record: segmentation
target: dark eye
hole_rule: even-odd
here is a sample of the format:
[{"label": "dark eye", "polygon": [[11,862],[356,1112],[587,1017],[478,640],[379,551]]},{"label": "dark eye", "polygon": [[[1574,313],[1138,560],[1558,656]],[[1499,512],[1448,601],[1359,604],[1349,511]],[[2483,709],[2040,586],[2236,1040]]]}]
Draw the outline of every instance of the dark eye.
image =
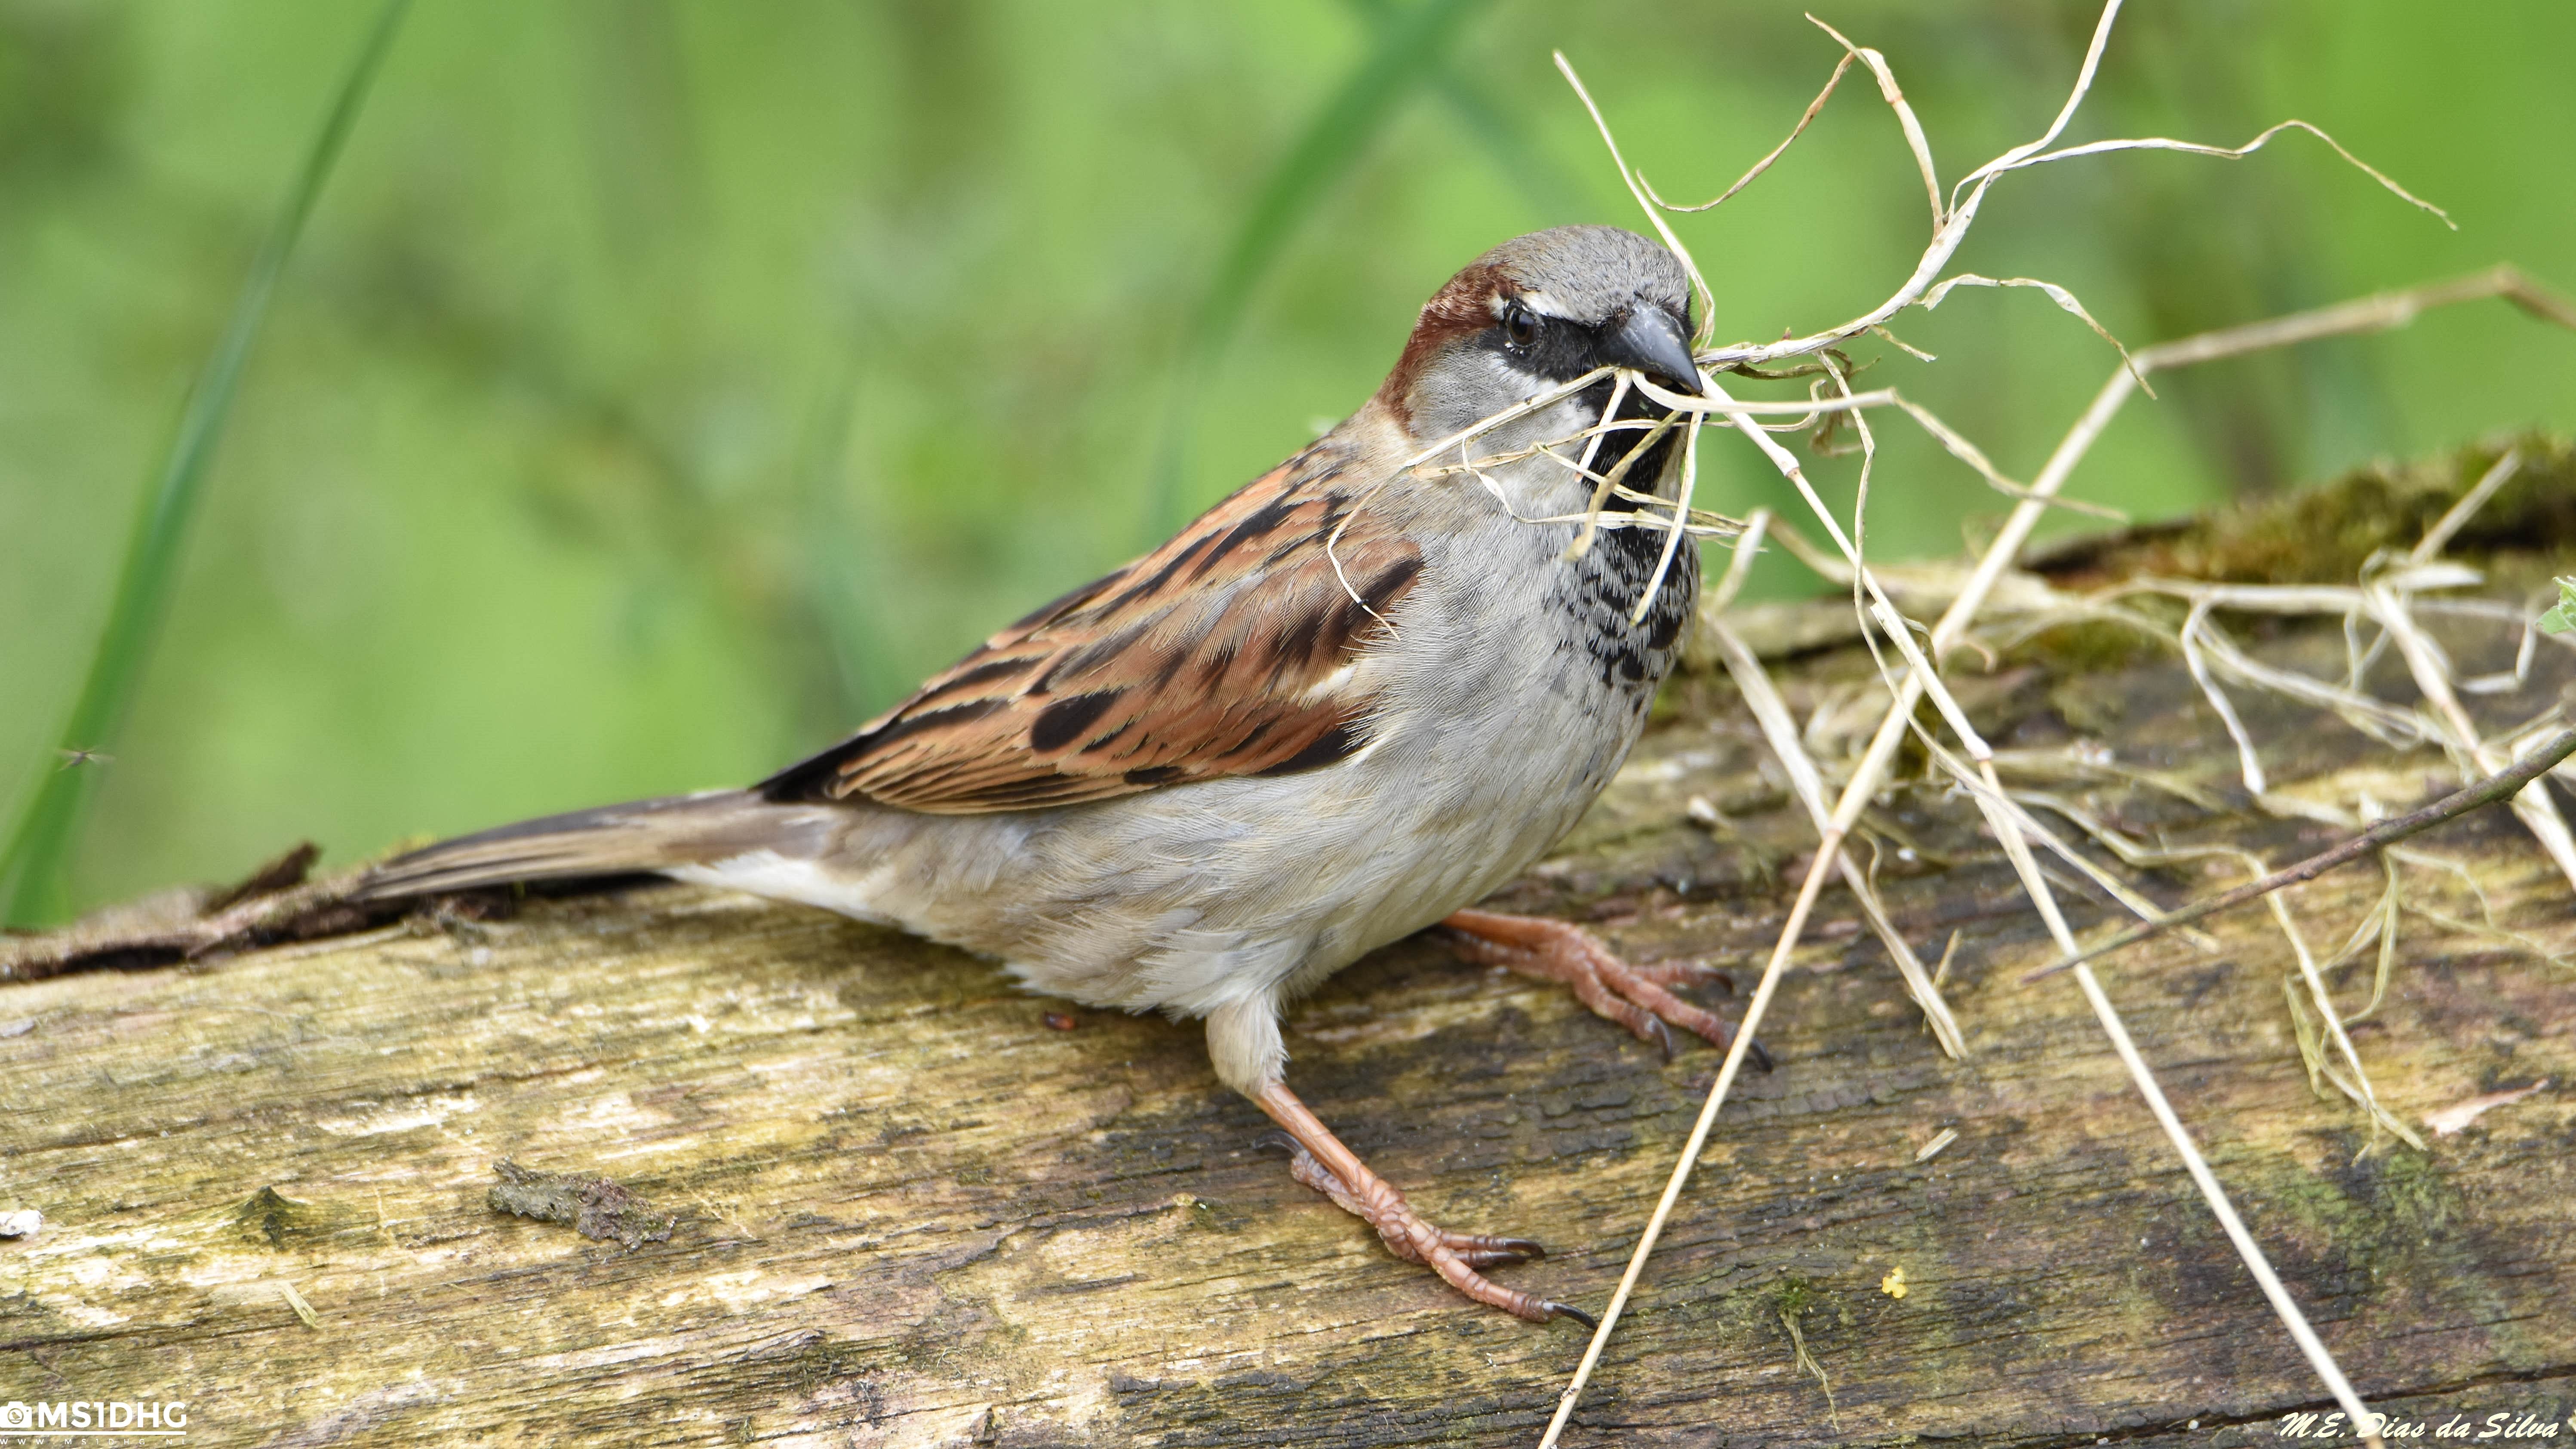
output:
[{"label": "dark eye", "polygon": [[1516,300],[1507,303],[1501,319],[1501,324],[1511,342],[1517,345],[1527,345],[1536,337],[1539,324],[1537,316],[1520,302]]}]

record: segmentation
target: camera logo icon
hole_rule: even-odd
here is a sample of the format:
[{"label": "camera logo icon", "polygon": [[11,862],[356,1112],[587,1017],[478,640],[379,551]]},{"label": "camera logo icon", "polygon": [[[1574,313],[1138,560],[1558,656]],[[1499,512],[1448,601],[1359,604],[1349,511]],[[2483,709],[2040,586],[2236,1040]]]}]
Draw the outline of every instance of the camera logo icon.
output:
[{"label": "camera logo icon", "polygon": [[16,1429],[29,1427],[33,1422],[33,1413],[27,1404],[17,1401],[12,1401],[0,1406],[0,1428]]}]

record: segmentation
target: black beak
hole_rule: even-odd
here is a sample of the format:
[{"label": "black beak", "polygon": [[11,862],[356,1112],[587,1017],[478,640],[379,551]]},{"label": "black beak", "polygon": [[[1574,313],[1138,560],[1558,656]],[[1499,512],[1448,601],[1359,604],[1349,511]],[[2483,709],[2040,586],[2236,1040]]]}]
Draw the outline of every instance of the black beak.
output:
[{"label": "black beak", "polygon": [[1614,325],[1601,344],[1598,360],[1635,369],[1681,393],[1697,396],[1702,388],[1683,325],[1661,306],[1646,304],[1634,308]]}]

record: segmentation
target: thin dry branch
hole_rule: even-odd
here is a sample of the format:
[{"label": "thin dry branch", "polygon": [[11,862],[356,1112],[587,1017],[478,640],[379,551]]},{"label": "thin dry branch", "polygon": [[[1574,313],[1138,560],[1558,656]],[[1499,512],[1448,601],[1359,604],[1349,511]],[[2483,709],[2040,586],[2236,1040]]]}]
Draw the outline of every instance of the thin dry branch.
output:
[{"label": "thin dry branch", "polygon": [[1993,175],[2059,161],[2123,151],[2161,150],[2229,160],[2244,159],[2266,146],[2272,138],[2289,131],[2305,132],[2323,142],[2343,160],[2368,175],[2390,193],[2442,221],[2451,231],[2459,229],[2443,208],[2413,194],[2389,176],[2361,160],[2327,132],[2307,122],[2293,118],[2275,123],[2241,146],[2231,148],[2158,137],[2099,141],[2034,155],[1996,169]]},{"label": "thin dry branch", "polygon": [[2475,485],[2450,507],[2409,553],[2408,560],[2421,566],[2433,562],[2462,527],[2482,509],[2519,469],[2522,457],[2519,449],[2509,449],[2488,468]]},{"label": "thin dry branch", "polygon": [[1684,266],[1701,304],[1701,322],[1693,344],[1703,341],[1714,321],[1715,297],[1690,254],[1653,203],[1641,181],[1625,161],[1608,124],[1566,56],[1560,51],[1554,53],[1554,62],[1591,117],[1622,180],[1667,247]]},{"label": "thin dry branch", "polygon": [[[2439,651],[2412,618],[2405,593],[2384,581],[2364,586],[2374,605],[2373,614],[2390,636],[2436,716],[2448,727],[2452,748],[2476,768],[2497,773],[2507,763],[2504,755],[2484,740],[2450,686],[2450,672]],[[2517,792],[2509,797],[2510,806],[2571,882],[2576,886],[2576,840],[2547,790]]]},{"label": "thin dry branch", "polygon": [[1861,806],[1847,797],[1848,812],[1839,811],[1828,820],[1816,854],[1793,901],[1787,922],[1749,1001],[1716,1078],[1624,1272],[1540,1442],[1540,1449],[1551,1449],[1561,1435],[1608,1342],[1609,1335],[1632,1296],[1654,1242],[1658,1240],[1704,1148],[1725,1099],[1737,1077],[1790,956]]},{"label": "thin dry branch", "polygon": [[[1831,811],[1816,764],[1799,741],[1797,730],[1784,701],[1745,641],[1720,620],[1708,625],[1721,659],[1792,783],[1792,789],[1821,832],[1830,825]],[[1956,1060],[1967,1055],[1964,1036],[1937,985],[1894,922],[1864,872],[1843,851],[1835,863],[1870,928],[1888,950],[1911,997],[1924,1014],[1943,1052]]]},{"label": "thin dry branch", "polygon": [[[2150,1067],[2136,1050],[2107,995],[2088,965],[2075,968],[2090,1004],[2142,1097],[2146,1100],[2244,1264],[2322,1382],[2356,1425],[2374,1421],[2247,1229],[2186,1128],[2166,1100]],[[2074,937],[2030,850],[2020,819],[1996,776],[1991,753],[1899,619],[1883,618],[1894,642],[1952,730],[1980,767],[1980,778],[1968,783],[2031,900],[2063,953],[2074,953]],[[2378,1444],[2378,1434],[2368,1433],[2364,1443]]]},{"label": "thin dry branch", "polygon": [[1661,593],[1677,553],[1679,543],[1687,527],[1691,501],[1696,486],[1700,426],[1689,426],[1684,434],[1682,468],[1671,523],[1653,571],[1629,620],[1631,626],[1641,623]]},{"label": "thin dry branch", "polygon": [[1770,168],[1808,128],[1849,69],[1855,58],[1848,50],[1835,67],[1828,80],[1787,136],[1732,184],[1710,201],[1694,205],[1679,205],[1667,201],[1656,192],[1640,169],[1636,174],[1637,185],[1658,205],[1677,214],[1697,213],[1714,209],[1736,194]]},{"label": "thin dry branch", "polygon": [[1946,218],[1937,172],[1924,131],[1882,53],[1872,48],[1859,47],[1827,23],[1810,13],[1806,18],[1844,47],[1847,59],[1855,57],[1867,65],[1878,82],[1882,98],[1893,111],[1925,185],[1933,224],[1937,234]]},{"label": "thin dry branch", "polygon": [[2576,728],[2556,735],[2510,766],[2420,809],[2383,822],[2306,860],[2214,897],[2171,911],[2022,977],[2025,984],[2073,968],[2172,929],[2242,905],[2292,885],[2303,883],[2394,843],[2498,801],[2510,798],[2576,752]]},{"label": "thin dry branch", "polygon": [[[1941,281],[1927,292],[1921,304],[1925,311],[1935,310],[1953,289],[1962,286],[1993,288],[2027,288],[2042,291],[2062,310],[2079,319],[2100,338],[2111,345],[2134,368],[2128,349],[2120,340],[2091,315],[2070,290],[2045,280],[2023,277],[1995,279],[1972,273],[1961,273]],[[2140,376],[2140,385],[2150,398],[2155,398],[2154,390]]]}]

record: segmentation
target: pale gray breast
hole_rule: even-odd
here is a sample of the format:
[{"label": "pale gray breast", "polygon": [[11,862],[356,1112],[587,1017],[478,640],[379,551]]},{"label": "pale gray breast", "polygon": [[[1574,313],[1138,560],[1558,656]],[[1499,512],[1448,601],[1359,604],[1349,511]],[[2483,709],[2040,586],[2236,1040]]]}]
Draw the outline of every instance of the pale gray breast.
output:
[{"label": "pale gray breast", "polygon": [[[1661,558],[1668,534],[1659,527],[1614,526],[1598,529],[1581,557],[1567,561],[1562,555],[1581,530],[1579,523],[1523,521],[1578,516],[1589,503],[1590,487],[1561,464],[1540,456],[1490,470],[1484,484],[1456,495],[1459,503],[1483,515],[1461,531],[1464,547],[1453,551],[1453,566],[1473,575],[1491,573],[1499,559],[1519,578],[1485,577],[1483,607],[1497,611],[1529,610],[1529,617],[1514,622],[1516,632],[1567,656],[1558,667],[1580,674],[1625,706],[1650,698],[1676,662],[1700,581],[1696,540],[1681,538],[1652,605],[1631,623]],[[1629,473],[1629,486],[1663,497],[1672,493],[1677,450],[1669,436]],[[1532,439],[1571,435],[1597,417],[1601,399],[1587,398],[1530,421]],[[1605,500],[1604,516],[1615,526],[1636,518],[1639,505],[1615,497]],[[1486,445],[1499,451],[1524,442],[1512,436]],[[1608,449],[1593,462],[1596,472],[1612,467]]]},{"label": "pale gray breast", "polygon": [[[1387,649],[1393,687],[1388,724],[1406,734],[1438,720],[1443,759],[1479,756],[1478,770],[1506,775],[1523,811],[1571,819],[1604,784],[1641,729],[1651,698],[1676,661],[1698,586],[1699,558],[1689,539],[1682,540],[1656,598],[1638,622],[1629,622],[1657,565],[1665,534],[1649,528],[1603,528],[1578,560],[1563,557],[1580,526],[1558,520],[1581,513],[1589,494],[1569,469],[1540,456],[1502,465],[1473,481],[1457,477],[1435,484],[1420,506],[1447,517],[1426,533],[1426,570],[1395,618],[1398,637]],[[1584,416],[1541,420],[1541,437],[1563,436],[1581,427]]]}]

